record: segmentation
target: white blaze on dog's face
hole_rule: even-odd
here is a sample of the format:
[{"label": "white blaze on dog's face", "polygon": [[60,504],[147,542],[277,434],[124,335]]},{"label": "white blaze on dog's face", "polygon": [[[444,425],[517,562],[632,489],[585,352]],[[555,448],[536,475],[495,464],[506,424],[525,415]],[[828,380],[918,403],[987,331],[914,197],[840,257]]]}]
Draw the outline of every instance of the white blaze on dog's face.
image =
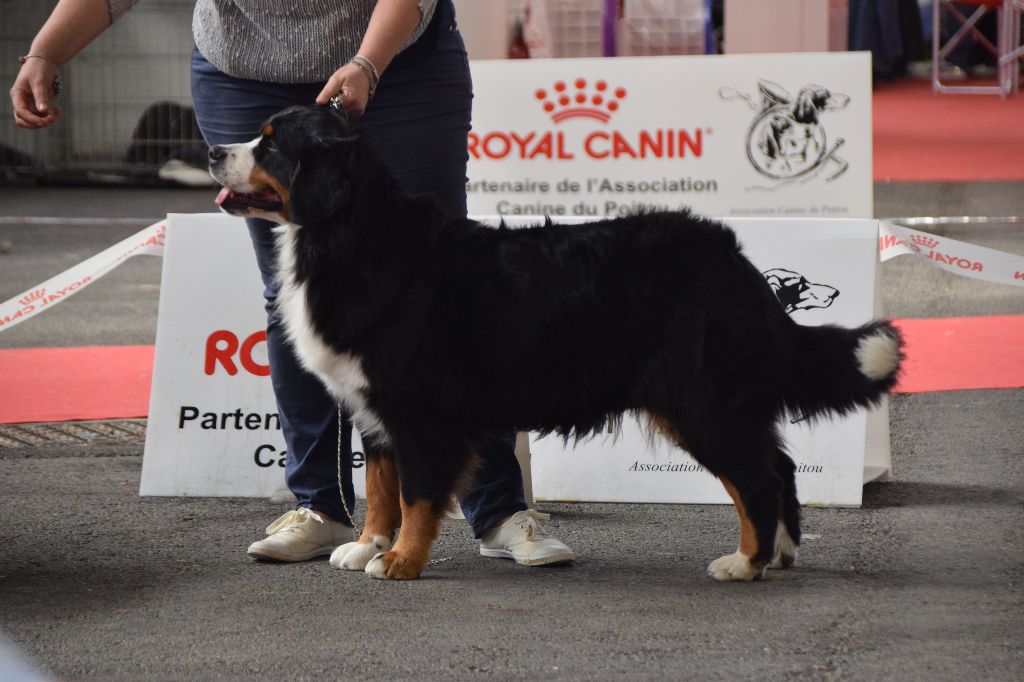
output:
[{"label": "white blaze on dog's face", "polygon": [[260,143],[262,139],[261,135],[247,143],[224,145],[219,147],[226,156],[221,163],[211,163],[210,171],[212,176],[223,185],[239,192],[254,192],[259,190],[251,182],[251,177],[255,164],[253,151]]},{"label": "white blaze on dog's face", "polygon": [[259,136],[247,143],[213,146],[210,151],[210,173],[215,180],[224,186],[215,202],[227,213],[238,216],[263,218],[281,223],[289,222],[286,208],[288,191],[284,183],[266,170],[263,156],[277,152],[277,144],[272,140],[273,128],[267,124]]},{"label": "white blaze on dog's face", "polygon": [[350,196],[351,159],[356,138],[343,114],[329,107],[292,107],[273,116],[263,126],[258,137],[247,143],[215,146],[210,149],[210,173],[224,188],[216,202],[225,212],[240,216],[265,218],[294,227],[321,222],[342,209]]}]

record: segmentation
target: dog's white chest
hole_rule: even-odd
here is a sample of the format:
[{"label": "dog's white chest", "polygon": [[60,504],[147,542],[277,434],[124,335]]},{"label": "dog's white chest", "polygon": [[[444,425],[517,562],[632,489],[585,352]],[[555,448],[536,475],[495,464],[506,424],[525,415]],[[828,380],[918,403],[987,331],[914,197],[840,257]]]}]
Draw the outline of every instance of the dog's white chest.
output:
[{"label": "dog's white chest", "polygon": [[364,372],[361,359],[352,353],[336,352],[325,342],[308,308],[306,284],[296,284],[294,274],[294,252],[289,228],[283,228],[278,239],[278,275],[280,286],[277,303],[278,311],[284,323],[286,333],[302,366],[320,379],[331,393],[338,399],[352,416],[352,420],[363,436],[371,434],[386,435],[378,417],[368,406],[366,396],[370,384]]}]

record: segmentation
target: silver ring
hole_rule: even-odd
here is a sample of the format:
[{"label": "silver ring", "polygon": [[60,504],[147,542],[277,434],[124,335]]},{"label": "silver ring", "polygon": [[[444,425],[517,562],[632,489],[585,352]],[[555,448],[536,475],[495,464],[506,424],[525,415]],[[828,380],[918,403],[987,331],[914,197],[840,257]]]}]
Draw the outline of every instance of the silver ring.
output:
[{"label": "silver ring", "polygon": [[329,100],[329,103],[335,108],[342,111],[342,104],[344,100],[345,96],[345,88],[342,88],[336,95]]}]

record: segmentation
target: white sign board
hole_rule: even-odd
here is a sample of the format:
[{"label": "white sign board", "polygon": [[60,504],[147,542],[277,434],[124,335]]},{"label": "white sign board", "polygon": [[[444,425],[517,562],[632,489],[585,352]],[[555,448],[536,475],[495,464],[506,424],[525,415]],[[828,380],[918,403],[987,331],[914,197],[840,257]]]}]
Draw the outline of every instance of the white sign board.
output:
[{"label": "white sign board", "polygon": [[615,216],[641,205],[674,208],[687,204],[702,214],[720,216],[812,216],[867,219],[873,215],[870,53],[824,53],[541,60],[483,61],[471,63],[475,95],[472,130],[469,137],[468,200],[471,215]]},{"label": "white sign board", "polygon": [[[808,325],[835,324],[855,328],[876,316],[878,222],[870,220],[775,219],[730,219],[726,221],[737,233],[746,253],[774,287],[795,321]],[[721,484],[681,450],[664,441],[651,442],[636,421],[626,417],[621,433],[601,435],[567,447],[559,437],[531,438],[533,493],[538,500],[577,500],[618,502],[731,503]],[[802,504],[849,506],[860,505],[863,482],[887,475],[890,468],[888,409],[885,405],[871,412],[859,411],[843,419],[821,421],[812,427],[802,423],[785,424],[781,434],[797,467],[797,491]]]},{"label": "white sign board", "polygon": [[[151,402],[140,493],[149,495],[265,496],[283,488],[284,449],[266,365],[262,287],[245,225],[240,219],[216,215],[170,215],[168,221]],[[770,220],[736,219],[728,221],[738,232],[749,257],[779,285],[793,287],[793,316],[800,323],[858,325],[872,317],[877,254],[877,222],[861,220]],[[567,450],[554,436],[534,442],[532,471],[535,496],[549,500],[672,502],[728,502],[720,484],[694,466],[687,456],[664,445],[651,449],[629,421],[623,433],[614,438],[597,437]],[[784,432],[797,465],[800,496],[805,503],[858,505],[866,458],[879,459],[881,472],[888,469],[888,423],[875,433],[878,443],[865,454],[869,416],[859,412],[844,420],[817,425],[812,431],[795,425]],[[353,472],[358,496],[364,494],[363,461],[356,459]],[[362,450],[356,436],[353,450]]]},{"label": "white sign board", "polygon": [[[268,374],[263,288],[246,225],[242,220],[221,214],[169,215],[161,287],[153,377],[140,495],[241,496],[268,496],[284,488],[285,445]],[[353,476],[358,496],[364,496],[363,462],[358,456],[353,463]],[[353,437],[353,450],[362,451],[357,435]]]}]

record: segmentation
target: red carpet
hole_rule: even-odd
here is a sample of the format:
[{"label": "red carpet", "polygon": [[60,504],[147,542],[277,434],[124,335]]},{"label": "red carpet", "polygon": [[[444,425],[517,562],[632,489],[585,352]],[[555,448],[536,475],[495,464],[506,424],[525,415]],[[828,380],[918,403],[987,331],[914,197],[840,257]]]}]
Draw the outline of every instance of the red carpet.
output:
[{"label": "red carpet", "polygon": [[46,422],[147,417],[154,353],[154,346],[118,346],[114,347],[43,348],[0,350],[0,375],[3,379],[3,389],[0,393],[0,423]]},{"label": "red carpet", "polygon": [[874,154],[874,180],[879,181],[943,181],[1024,180],[1024,94],[1003,99],[995,95],[934,95],[926,81],[902,81],[897,83],[881,84],[875,92],[873,100]]},{"label": "red carpet", "polygon": [[[143,417],[147,416],[154,351],[152,346],[123,346],[115,347],[57,348],[0,350],[0,372],[4,387],[0,395],[0,423],[42,422]],[[897,392],[909,393],[973,389],[1024,387],[1024,316],[988,317],[898,320],[907,343],[907,362]]]},{"label": "red carpet", "polygon": [[904,319],[896,322],[904,334],[907,358],[902,378],[896,392],[908,393],[987,388],[1024,388],[1024,316],[990,316],[984,317],[922,319]]}]

